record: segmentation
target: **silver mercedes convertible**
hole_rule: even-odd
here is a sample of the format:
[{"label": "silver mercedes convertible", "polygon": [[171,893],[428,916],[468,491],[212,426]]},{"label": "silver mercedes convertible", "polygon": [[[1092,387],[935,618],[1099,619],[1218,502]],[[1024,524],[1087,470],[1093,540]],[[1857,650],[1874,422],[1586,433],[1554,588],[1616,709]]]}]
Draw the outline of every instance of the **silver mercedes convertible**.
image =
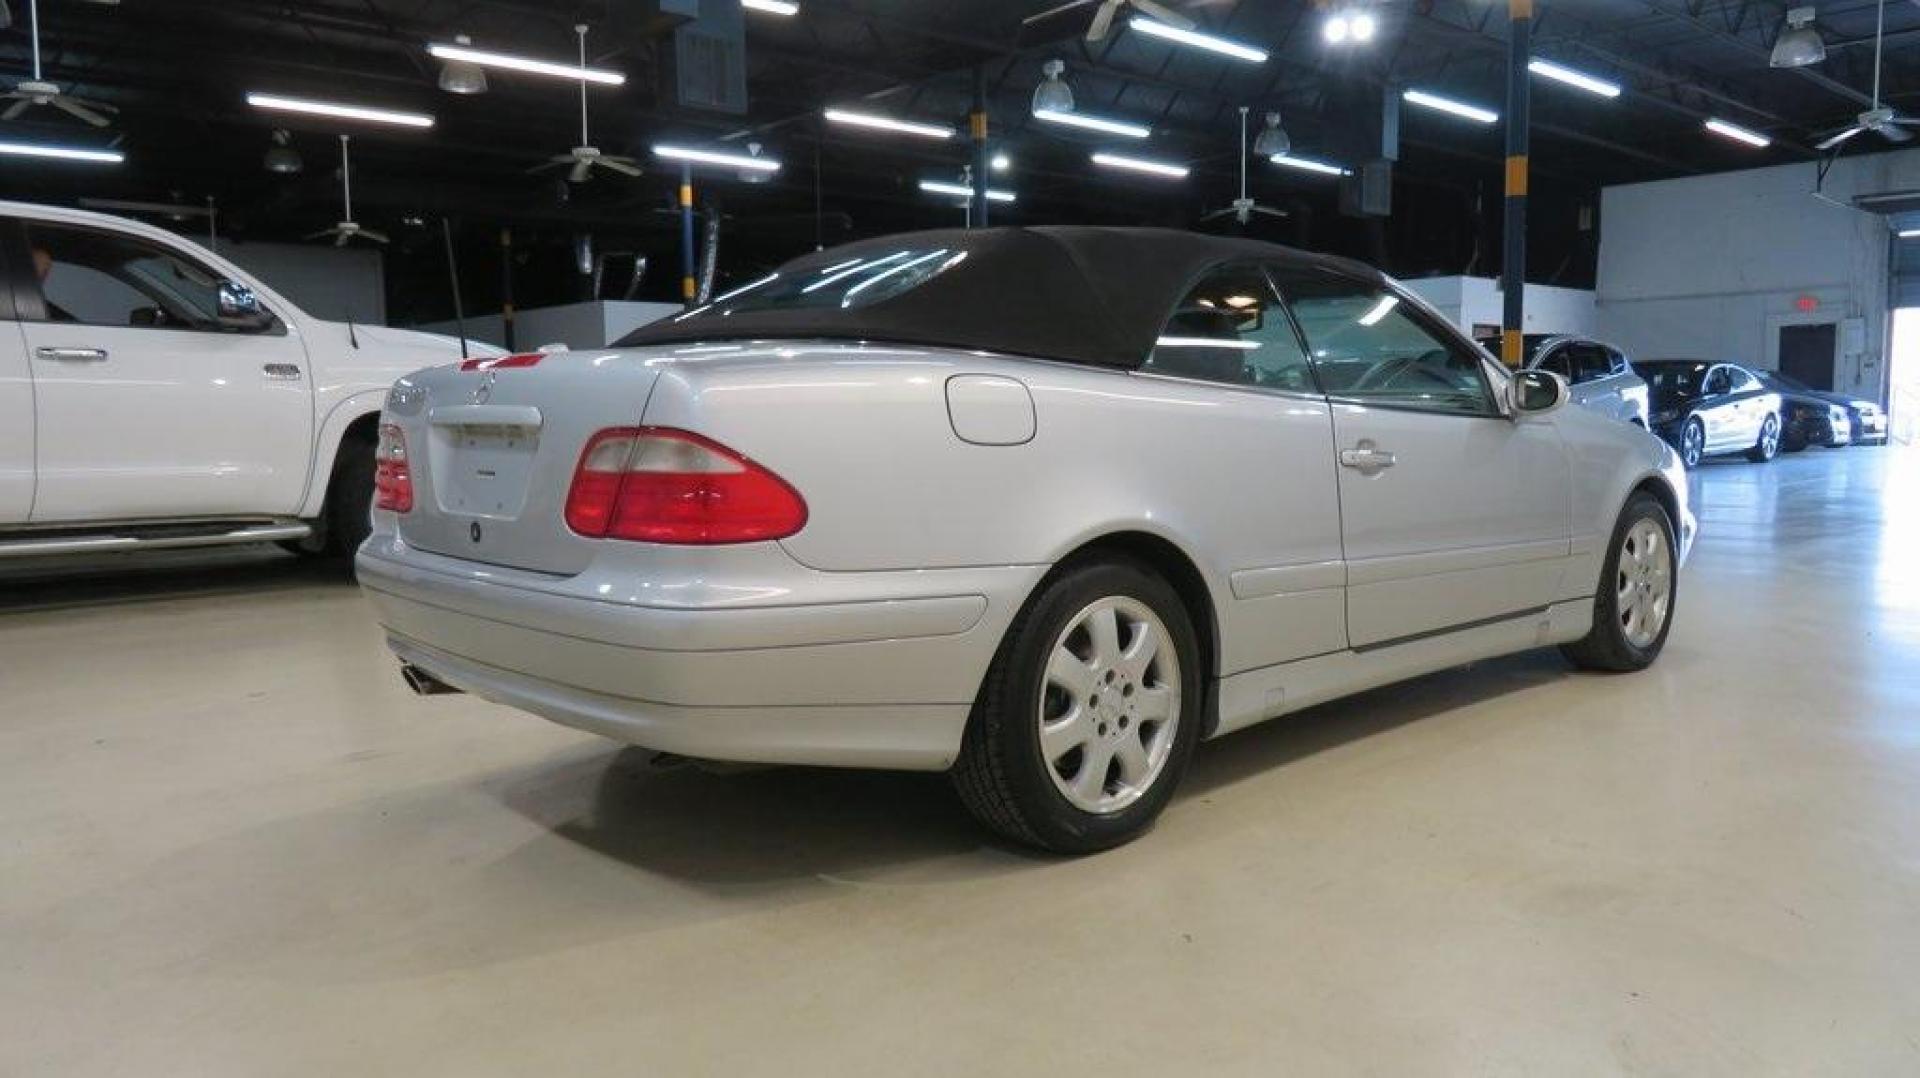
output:
[{"label": "silver mercedes convertible", "polygon": [[409,682],[422,692],[461,691],[663,753],[737,761],[946,771],[977,818],[1017,842],[1087,852],[1137,836],[1167,804],[1198,742],[1332,698],[1503,653],[1558,644],[1575,666],[1619,672],[1645,668],[1662,650],[1694,524],[1678,457],[1648,431],[1565,406],[1568,386],[1549,371],[1508,372],[1411,294],[1369,267],[1256,242],[1156,229],[1019,228],[910,233],[811,254],[605,349],[473,360],[414,373],[392,388],[381,425],[373,530],[356,567]]}]

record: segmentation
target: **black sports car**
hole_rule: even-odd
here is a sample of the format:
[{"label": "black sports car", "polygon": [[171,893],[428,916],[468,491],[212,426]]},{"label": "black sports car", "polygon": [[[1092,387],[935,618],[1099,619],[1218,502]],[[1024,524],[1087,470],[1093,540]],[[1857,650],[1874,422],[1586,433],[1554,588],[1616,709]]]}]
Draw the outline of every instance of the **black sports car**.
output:
[{"label": "black sports car", "polygon": [[1635,369],[1650,386],[1651,430],[1675,447],[1687,468],[1695,467],[1705,456],[1744,451],[1750,460],[1761,463],[1772,460],[1781,446],[1783,401],[1778,393],[1770,391],[1751,370],[1736,364],[1686,359],[1635,362]]},{"label": "black sports car", "polygon": [[[1854,444],[1885,444],[1888,439],[1888,419],[1886,413],[1877,402],[1834,392],[1815,389],[1785,374],[1770,371],[1758,373],[1762,381],[1785,397],[1790,394],[1800,398],[1820,401],[1845,410],[1849,430],[1846,438],[1838,442],[1822,442],[1816,438],[1812,442],[1829,445]],[[1784,448],[1798,448],[1789,442]]]},{"label": "black sports car", "polygon": [[1770,371],[1754,371],[1762,384],[1780,396],[1782,423],[1781,448],[1785,451],[1800,451],[1814,444],[1834,448],[1849,445],[1852,440],[1852,423],[1848,409],[1786,376]]}]

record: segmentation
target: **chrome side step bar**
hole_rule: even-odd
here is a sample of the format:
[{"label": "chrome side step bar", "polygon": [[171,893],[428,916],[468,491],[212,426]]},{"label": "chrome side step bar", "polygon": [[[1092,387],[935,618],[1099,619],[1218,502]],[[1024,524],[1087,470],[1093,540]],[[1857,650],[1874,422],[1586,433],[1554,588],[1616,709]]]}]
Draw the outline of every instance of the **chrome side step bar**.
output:
[{"label": "chrome side step bar", "polygon": [[0,558],[42,556],[225,545],[256,542],[298,540],[311,535],[311,525],[298,521],[248,524],[222,531],[141,536],[135,528],[123,533],[107,532],[36,538],[0,538]]}]

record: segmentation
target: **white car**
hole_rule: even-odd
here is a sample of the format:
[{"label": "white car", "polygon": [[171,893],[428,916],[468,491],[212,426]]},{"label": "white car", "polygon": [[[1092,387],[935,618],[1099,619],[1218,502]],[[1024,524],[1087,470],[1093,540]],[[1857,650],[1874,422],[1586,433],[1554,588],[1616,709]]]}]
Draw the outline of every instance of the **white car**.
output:
[{"label": "white car", "polygon": [[0,325],[0,557],[274,540],[303,551],[350,553],[367,532],[377,414],[394,379],[423,365],[461,358],[458,342],[431,334],[325,321],[310,316],[231,262],[172,233],[122,218],[49,206],[0,203]]},{"label": "white car", "polygon": [[1558,644],[1581,666],[1630,671],[1654,661],[1670,628],[1677,574],[1694,530],[1677,456],[1649,433],[1564,404],[1566,383],[1543,371],[1511,375],[1407,292],[1364,266],[1247,241],[1159,230],[1039,228],[917,233],[868,241],[808,256],[604,350],[477,361],[412,374],[394,388],[382,423],[380,499],[358,573],[411,683],[422,691],[460,690],[654,750],[725,760],[950,771],[967,805],[1012,839],[1061,850],[1095,850],[1135,836],[1165,805],[1196,743],[1331,698],[1492,655]]},{"label": "white car", "polygon": [[1620,350],[1600,342],[1571,336],[1528,334],[1524,340],[1525,367],[1550,371],[1570,382],[1572,403],[1649,430],[1649,389]]}]

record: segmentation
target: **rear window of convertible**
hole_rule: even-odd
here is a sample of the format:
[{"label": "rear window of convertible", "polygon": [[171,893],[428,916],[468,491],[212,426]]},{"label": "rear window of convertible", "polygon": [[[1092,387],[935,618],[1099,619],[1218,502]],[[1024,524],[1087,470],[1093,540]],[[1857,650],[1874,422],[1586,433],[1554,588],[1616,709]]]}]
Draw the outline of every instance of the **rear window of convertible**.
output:
[{"label": "rear window of convertible", "polygon": [[735,314],[771,311],[854,309],[875,305],[915,289],[966,260],[966,252],[944,247],[908,247],[855,258],[846,258],[822,264],[787,268],[722,293],[706,304],[674,317],[671,322],[718,320]]}]

